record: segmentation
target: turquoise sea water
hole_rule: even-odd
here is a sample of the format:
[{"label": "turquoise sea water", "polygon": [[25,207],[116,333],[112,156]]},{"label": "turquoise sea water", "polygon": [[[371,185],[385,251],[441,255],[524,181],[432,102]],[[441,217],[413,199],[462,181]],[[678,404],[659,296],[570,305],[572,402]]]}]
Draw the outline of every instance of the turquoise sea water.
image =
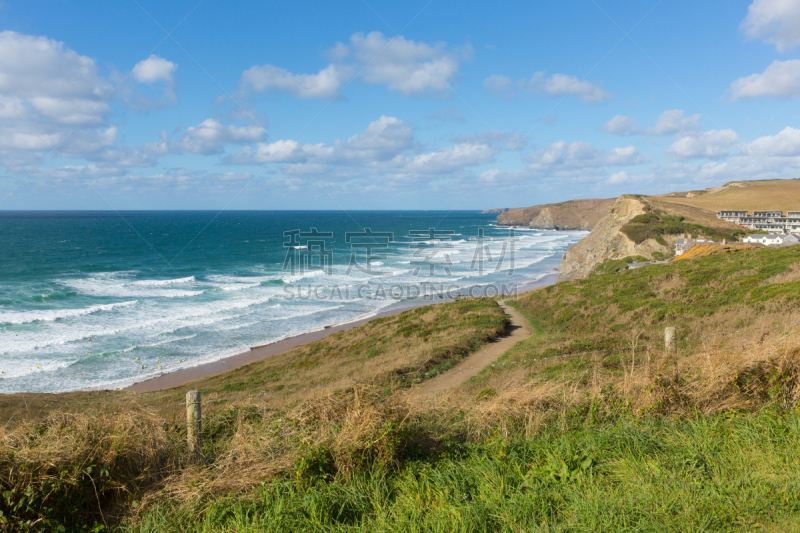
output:
[{"label": "turquoise sea water", "polygon": [[[514,231],[494,226],[495,216],[470,212],[247,212],[30,212],[0,212],[0,372],[0,392],[47,392],[122,387],[169,371],[219,359],[276,340],[371,315],[410,299],[435,302],[440,294],[495,292],[536,280],[553,271],[565,250],[587,233],[522,230]],[[386,235],[364,236],[364,227]],[[324,236],[308,237],[314,228]]]}]

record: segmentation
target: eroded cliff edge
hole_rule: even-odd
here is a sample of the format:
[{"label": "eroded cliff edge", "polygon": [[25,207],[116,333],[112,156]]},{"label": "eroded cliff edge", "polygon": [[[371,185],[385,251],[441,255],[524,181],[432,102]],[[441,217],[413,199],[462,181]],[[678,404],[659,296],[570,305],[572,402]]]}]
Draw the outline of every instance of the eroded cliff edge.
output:
[{"label": "eroded cliff edge", "polygon": [[587,199],[583,200],[574,200],[551,204],[546,204],[520,209],[513,209],[500,214],[497,218],[497,224],[505,226],[525,226],[538,229],[577,230],[591,230],[607,214],[608,210],[614,203],[616,199]]},{"label": "eroded cliff edge", "polygon": [[622,196],[614,201],[609,211],[595,226],[589,235],[571,247],[564,255],[559,270],[559,281],[564,281],[587,277],[592,273],[598,264],[614,259],[635,256],[640,256],[652,260],[654,251],[667,256],[672,255],[672,249],[677,236],[662,237],[664,244],[659,244],[655,239],[648,239],[638,245],[619,229],[638,215],[645,214],[651,207],[641,199],[634,196]]}]

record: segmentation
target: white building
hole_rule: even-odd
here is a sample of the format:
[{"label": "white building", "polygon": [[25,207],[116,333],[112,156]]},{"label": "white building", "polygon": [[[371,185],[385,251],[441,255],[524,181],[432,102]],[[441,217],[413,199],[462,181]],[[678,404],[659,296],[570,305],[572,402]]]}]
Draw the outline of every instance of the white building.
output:
[{"label": "white building", "polygon": [[774,234],[765,235],[761,234],[762,235],[748,235],[743,240],[744,243],[758,243],[767,246],[772,246],[776,247],[792,245],[800,243],[800,239],[796,236],[791,234],[786,235]]},{"label": "white building", "polygon": [[728,210],[726,211],[721,211],[716,213],[717,217],[730,222],[734,223],[739,224],[739,220],[743,217],[748,217],[748,211],[742,211]]},{"label": "white building", "polygon": [[750,216],[747,211],[741,211],[728,210],[715,213],[718,218],[755,230],[762,230],[772,234],[784,234],[795,233],[800,234],[800,211],[789,211],[785,217],[781,211],[755,211]]}]

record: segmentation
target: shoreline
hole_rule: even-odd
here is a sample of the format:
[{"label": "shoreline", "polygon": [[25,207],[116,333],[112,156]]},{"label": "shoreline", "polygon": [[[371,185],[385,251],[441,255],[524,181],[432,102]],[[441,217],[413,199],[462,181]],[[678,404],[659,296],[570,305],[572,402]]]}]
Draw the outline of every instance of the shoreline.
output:
[{"label": "shoreline", "polygon": [[[412,302],[399,302],[372,316],[343,323],[329,325],[324,328],[290,337],[262,346],[251,347],[249,351],[192,367],[180,369],[141,381],[124,388],[126,392],[140,393],[157,392],[181,386],[192,381],[244,366],[321,339],[338,332],[352,329],[375,319],[398,314],[408,310],[429,305],[444,303],[451,300],[444,299],[440,301]],[[517,293],[544,287],[557,283],[557,272],[550,272],[538,280],[517,285]]]}]

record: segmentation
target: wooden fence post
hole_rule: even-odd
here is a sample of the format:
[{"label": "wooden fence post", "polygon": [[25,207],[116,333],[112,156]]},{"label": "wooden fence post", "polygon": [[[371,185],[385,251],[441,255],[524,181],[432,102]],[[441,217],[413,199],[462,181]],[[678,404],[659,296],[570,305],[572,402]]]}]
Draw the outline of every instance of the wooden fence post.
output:
[{"label": "wooden fence post", "polygon": [[665,327],[664,338],[665,357],[668,361],[670,357],[674,359],[674,381],[677,383],[679,377],[678,372],[677,345],[676,327]]},{"label": "wooden fence post", "polygon": [[186,395],[186,411],[187,433],[187,444],[190,463],[197,463],[201,455],[201,443],[200,439],[201,431],[201,396],[199,391],[189,391]]}]

